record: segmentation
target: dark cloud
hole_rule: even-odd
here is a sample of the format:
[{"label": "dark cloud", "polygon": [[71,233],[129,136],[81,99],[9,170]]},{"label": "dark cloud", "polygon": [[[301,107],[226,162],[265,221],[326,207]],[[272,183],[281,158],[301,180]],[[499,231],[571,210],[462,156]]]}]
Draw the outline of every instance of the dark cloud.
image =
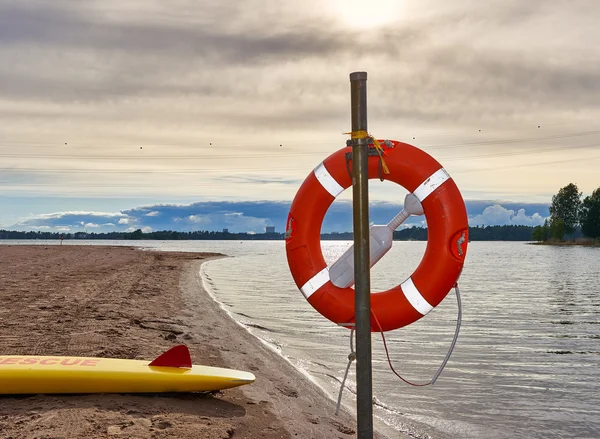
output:
[{"label": "dark cloud", "polygon": [[[120,231],[142,229],[147,231],[168,230],[187,231],[200,230],[219,231],[226,227],[232,232],[246,232],[263,233],[266,226],[275,226],[277,231],[284,232],[290,203],[261,201],[262,202],[201,202],[189,204],[156,204],[124,210],[117,213],[79,212],[66,212],[43,215],[21,221],[7,228],[12,229],[38,229],[84,231]],[[523,204],[507,203],[503,204],[487,201],[467,201],[467,209],[472,225],[497,225],[502,224],[539,225],[548,214],[548,204]],[[323,222],[322,232],[337,232],[352,231],[352,209],[351,202],[341,200],[332,204]],[[370,204],[370,222],[378,224],[387,224],[403,207],[397,204],[380,202]],[[404,224],[408,226],[423,226],[424,216],[411,218]]]},{"label": "dark cloud", "polygon": [[29,230],[44,229],[60,231],[81,231],[85,230],[94,231],[95,229],[112,230],[120,223],[118,222],[127,219],[125,215],[121,213],[87,212],[76,212],[63,212],[41,215],[20,221],[9,228],[21,230]]},{"label": "dark cloud", "polygon": [[[484,5],[474,0],[410,2],[411,12],[389,24],[358,32],[343,24],[333,12],[324,10],[327,2],[307,0],[300,4],[273,0],[219,1],[176,0],[169,2],[134,0],[90,0],[82,3],[69,0],[0,1],[0,115],[7,123],[0,125],[0,148],[25,149],[30,158],[3,158],[7,184],[52,180],[34,175],[35,166],[64,183],[64,192],[110,196],[151,192],[158,172],[196,167],[199,172],[161,180],[161,194],[196,196],[200,186],[206,199],[220,197],[262,199],[269,184],[269,198],[288,199],[326,149],[335,150],[345,139],[338,135],[349,128],[349,71],[368,70],[370,128],[382,136],[423,143],[420,133],[433,133],[423,145],[473,143],[456,155],[452,149],[434,151],[442,163],[450,155],[464,191],[483,187],[496,193],[514,166],[503,157],[495,159],[491,151],[530,152],[545,147],[544,139],[508,146],[500,144],[477,145],[477,138],[458,135],[447,141],[444,133],[476,132],[481,126],[498,129],[484,140],[536,137],[536,133],[512,134],[512,126],[563,126],[561,133],[589,131],[600,115],[597,67],[600,63],[600,29],[595,21],[600,7],[596,1],[491,0]],[[230,155],[196,165],[119,160],[131,145],[154,145],[158,155],[181,157],[214,153],[207,142],[220,142],[245,151],[268,151],[267,145],[296,144],[281,151],[315,153],[314,158],[281,155],[264,160],[267,164]],[[77,155],[114,153],[114,160],[36,160],[47,144],[58,145],[65,141],[83,144]],[[556,152],[544,151],[523,161],[525,167],[556,163],[561,157],[542,158]],[[132,169],[132,173],[107,176],[93,173],[95,168],[111,170]],[[547,198],[555,187],[539,185],[535,199]],[[258,229],[264,217],[250,215],[247,223]],[[89,175],[60,172],[69,167],[92,171]],[[218,218],[196,216],[189,221],[219,223]],[[484,177],[480,170],[488,168],[498,181]],[[45,194],[57,185],[34,189]],[[487,157],[489,162],[480,168],[478,159]],[[42,142],[20,146],[19,140]],[[267,166],[270,175],[256,178]],[[560,139],[553,143],[563,147],[568,140]],[[19,166],[31,171],[18,175]],[[556,131],[537,136],[550,138]],[[347,224],[336,218],[334,225]]]},{"label": "dark cloud", "polygon": [[[361,34],[331,24],[331,19],[306,19],[300,16],[263,17],[263,21],[241,18],[251,5],[202,6],[203,17],[225,17],[227,12],[236,18],[237,27],[216,25],[207,18],[200,24],[165,20],[136,20],[134,15],[120,21],[110,20],[91,9],[58,3],[53,6],[43,3],[28,7],[22,3],[0,4],[0,42],[4,48],[17,47],[20,61],[31,67],[26,72],[5,68],[1,75],[2,95],[16,99],[84,100],[104,100],[134,95],[168,96],[174,99],[183,96],[254,99],[262,106],[274,101],[302,101],[302,95],[321,97],[326,103],[332,95],[347,93],[347,84],[335,75],[326,77],[326,66],[351,64],[353,59],[373,64],[386,87],[373,88],[377,104],[372,113],[389,118],[433,120],[447,119],[462,120],[486,115],[507,116],[529,112],[559,113],[595,104],[600,86],[596,76],[600,52],[587,41],[579,41],[580,47],[551,46],[542,44],[555,15],[542,21],[551,11],[541,2],[509,2],[484,9],[458,6],[456,11],[382,28],[376,32]],[[312,105],[300,105],[283,113],[267,115],[273,123],[281,124],[286,120],[291,126],[336,117],[340,114],[316,99]],[[271,68],[306,63],[323,66],[313,75],[309,66],[274,78]],[[229,116],[249,125],[257,123],[253,113],[237,113],[232,109]],[[23,57],[22,48],[42,49],[42,56]],[[506,45],[483,43],[493,37],[506,39]],[[585,9],[586,2],[580,2],[579,7]],[[268,87],[262,82],[269,77]],[[563,31],[567,24],[558,24]],[[528,35],[523,29],[529,25]]]},{"label": "dark cloud", "polygon": [[257,184],[268,184],[272,183],[299,186],[302,184],[303,180],[299,179],[289,179],[278,177],[270,178],[250,176],[225,176],[221,177],[217,177],[216,180],[222,182],[227,183],[242,184],[246,183]]},{"label": "dark cloud", "polygon": [[[126,21],[111,21],[70,8],[59,8],[45,5],[33,7],[17,3],[0,6],[0,40],[6,46],[29,44],[50,48],[71,49],[92,49],[99,52],[109,51],[126,52],[131,56],[160,55],[167,69],[172,59],[188,62],[195,58],[214,65],[260,63],[276,58],[291,60],[307,57],[324,57],[334,54],[351,54],[363,55],[373,51],[396,54],[402,44],[419,42],[421,32],[412,28],[387,30],[380,38],[365,41],[349,30],[331,26],[331,20],[299,21],[293,16],[271,23],[260,23],[244,22],[236,29],[218,25],[218,21],[211,21],[212,25],[202,25],[173,22],[140,22],[134,19]],[[212,14],[213,8],[207,8],[196,12],[208,16]]]}]

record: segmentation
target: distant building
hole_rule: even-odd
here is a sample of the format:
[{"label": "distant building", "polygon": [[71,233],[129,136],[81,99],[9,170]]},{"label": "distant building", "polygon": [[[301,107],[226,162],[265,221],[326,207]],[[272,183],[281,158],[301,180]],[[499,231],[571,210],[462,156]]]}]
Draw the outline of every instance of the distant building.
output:
[{"label": "distant building", "polygon": [[229,232],[228,228],[224,228],[222,232],[223,233],[229,233]]},{"label": "distant building", "polygon": [[275,233],[275,226],[266,226],[266,233]]}]

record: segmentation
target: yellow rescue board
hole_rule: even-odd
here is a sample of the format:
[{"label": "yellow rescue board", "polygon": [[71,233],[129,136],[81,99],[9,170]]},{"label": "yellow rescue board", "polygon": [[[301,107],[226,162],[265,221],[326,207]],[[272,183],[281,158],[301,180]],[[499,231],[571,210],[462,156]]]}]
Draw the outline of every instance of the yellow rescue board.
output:
[{"label": "yellow rescue board", "polygon": [[43,356],[0,356],[0,394],[31,394],[48,393],[52,394],[97,393],[134,393],[193,392],[216,391],[252,383],[256,379],[252,373],[237,370],[197,365],[157,366],[148,361],[85,357]]}]

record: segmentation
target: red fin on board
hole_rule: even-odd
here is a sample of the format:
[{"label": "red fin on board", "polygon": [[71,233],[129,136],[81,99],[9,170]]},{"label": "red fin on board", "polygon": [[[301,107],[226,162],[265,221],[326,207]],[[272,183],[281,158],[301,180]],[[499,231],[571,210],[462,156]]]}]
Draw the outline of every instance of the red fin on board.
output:
[{"label": "red fin on board", "polygon": [[189,350],[186,345],[177,345],[162,354],[150,363],[149,366],[169,367],[184,368],[192,368],[192,364],[190,355]]}]

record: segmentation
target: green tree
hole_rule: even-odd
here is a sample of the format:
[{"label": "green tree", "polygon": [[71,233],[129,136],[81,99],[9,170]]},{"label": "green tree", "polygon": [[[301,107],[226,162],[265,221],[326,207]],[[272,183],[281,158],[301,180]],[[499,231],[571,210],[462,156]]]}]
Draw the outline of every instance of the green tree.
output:
[{"label": "green tree", "polygon": [[[579,214],[581,207],[581,194],[576,184],[571,183],[560,189],[558,193],[552,197],[552,203],[550,207],[551,228],[557,220],[562,220],[562,226],[558,224],[554,227],[554,231],[558,232],[563,226],[565,234],[572,234],[579,222]],[[559,237],[552,233],[552,236],[562,239],[562,235]]]},{"label": "green tree", "polygon": [[561,240],[565,234],[565,224],[562,218],[558,218],[554,220],[553,220],[550,226],[550,233],[552,237]]},{"label": "green tree", "polygon": [[543,237],[542,241],[548,241],[551,235],[550,232],[549,224],[548,219],[545,219],[544,224],[542,229]]},{"label": "green tree", "polygon": [[547,241],[550,237],[550,231],[549,229],[548,220],[546,219],[543,225],[539,225],[534,228],[532,232],[532,239],[539,242],[543,242]]},{"label": "green tree", "polygon": [[539,242],[543,241],[543,229],[541,225],[539,225],[535,227],[532,232],[532,239]]},{"label": "green tree", "polygon": [[598,189],[594,190],[591,196],[587,196],[583,201],[580,214],[580,217],[582,232],[585,236],[593,238],[600,238],[600,186]]}]

